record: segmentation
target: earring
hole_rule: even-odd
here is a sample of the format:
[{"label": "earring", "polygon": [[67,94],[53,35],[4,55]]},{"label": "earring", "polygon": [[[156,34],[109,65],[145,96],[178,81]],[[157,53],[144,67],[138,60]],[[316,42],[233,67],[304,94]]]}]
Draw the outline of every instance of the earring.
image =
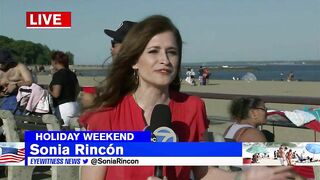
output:
[{"label": "earring", "polygon": [[138,73],[138,69],[133,69],[133,74],[134,82],[137,86],[139,83],[139,78]]}]

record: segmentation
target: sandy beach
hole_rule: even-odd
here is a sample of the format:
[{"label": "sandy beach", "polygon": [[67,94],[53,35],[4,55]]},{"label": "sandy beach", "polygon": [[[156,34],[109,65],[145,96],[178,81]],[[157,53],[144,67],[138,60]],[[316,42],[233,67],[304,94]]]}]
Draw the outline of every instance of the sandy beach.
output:
[{"label": "sandy beach", "polygon": [[[320,83],[318,82],[307,82],[295,81],[291,82],[281,81],[253,81],[249,82],[245,81],[219,80],[211,80],[208,86],[190,86],[183,81],[181,89],[183,91],[216,93],[222,93],[254,95],[271,95],[284,96],[307,97],[319,97]],[[290,141],[299,142],[310,142],[314,141],[314,131],[307,129],[303,129],[280,127],[275,127],[275,140],[279,142],[286,142]],[[228,100],[204,99],[208,116],[216,116],[229,117],[228,112],[228,108],[230,101]],[[267,107],[270,109],[287,110],[302,109],[308,105],[279,104],[271,103],[266,103]],[[79,76],[78,78],[81,86],[97,86],[105,77],[89,77]],[[230,123],[217,123],[211,123],[210,130],[214,132],[223,134],[224,130],[228,127]],[[51,76],[45,75],[38,75],[38,84],[49,84],[51,80]],[[263,126],[263,128],[272,131],[272,126]],[[320,141],[320,133],[316,133],[316,137],[317,141]]]},{"label": "sandy beach", "polygon": [[[252,163],[245,166],[281,166],[280,160],[279,159],[267,158],[260,158],[258,161],[258,163]],[[304,163],[297,162],[299,161],[295,159],[292,161],[293,165],[298,166],[320,166],[320,162],[302,162]]]}]

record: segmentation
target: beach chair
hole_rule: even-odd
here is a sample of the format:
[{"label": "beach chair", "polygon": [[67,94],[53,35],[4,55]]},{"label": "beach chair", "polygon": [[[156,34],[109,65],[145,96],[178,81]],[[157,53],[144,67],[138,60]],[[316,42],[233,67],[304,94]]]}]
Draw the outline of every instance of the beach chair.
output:
[{"label": "beach chair", "polygon": [[[9,111],[4,110],[0,110],[0,117],[3,121],[3,126],[7,142],[23,142],[24,137],[23,136],[23,130],[46,130],[50,131],[57,130],[61,130],[61,120],[58,120],[54,115],[48,114],[41,116],[43,117],[33,116],[15,116]],[[52,166],[51,171],[51,179],[54,180],[79,179],[79,167],[74,167],[70,166],[66,167],[58,166]],[[33,166],[29,166],[25,167],[21,166],[8,166],[8,180],[19,180],[32,179],[32,175],[35,167]]]}]

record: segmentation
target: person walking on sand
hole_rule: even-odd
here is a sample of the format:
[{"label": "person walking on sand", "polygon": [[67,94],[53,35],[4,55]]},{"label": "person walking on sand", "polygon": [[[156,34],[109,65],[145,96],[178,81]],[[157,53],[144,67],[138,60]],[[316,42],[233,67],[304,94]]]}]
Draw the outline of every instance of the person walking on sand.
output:
[{"label": "person walking on sand", "polygon": [[283,166],[285,166],[285,160],[286,158],[285,153],[285,149],[283,145],[282,144],[279,148],[279,154],[280,158],[279,156],[280,164]]},{"label": "person walking on sand", "polygon": [[286,157],[287,165],[290,166],[292,165],[292,150],[291,149],[286,153]]}]

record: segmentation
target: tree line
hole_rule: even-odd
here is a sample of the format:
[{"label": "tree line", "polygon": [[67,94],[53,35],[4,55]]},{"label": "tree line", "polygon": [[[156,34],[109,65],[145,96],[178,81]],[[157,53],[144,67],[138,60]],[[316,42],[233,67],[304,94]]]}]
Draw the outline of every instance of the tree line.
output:
[{"label": "tree line", "polygon": [[[0,48],[5,48],[10,50],[15,61],[23,63],[27,65],[34,65],[36,64],[41,65],[45,65],[50,64],[51,60],[51,53],[56,50],[52,50],[47,46],[39,43],[35,43],[31,41],[21,40],[15,40],[11,38],[4,36],[0,35]],[[70,51],[64,52],[69,56],[69,60],[70,60],[69,64],[74,64],[74,56]]]}]

